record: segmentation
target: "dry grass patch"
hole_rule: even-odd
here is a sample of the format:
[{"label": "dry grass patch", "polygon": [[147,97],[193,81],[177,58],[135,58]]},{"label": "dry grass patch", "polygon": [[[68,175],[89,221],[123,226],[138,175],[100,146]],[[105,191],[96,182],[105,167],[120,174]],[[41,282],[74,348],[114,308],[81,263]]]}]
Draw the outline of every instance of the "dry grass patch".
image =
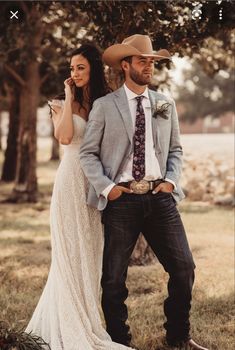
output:
[{"label": "dry grass patch", "polygon": [[[206,206],[184,202],[179,206],[197,266],[191,319],[192,323],[192,333],[195,339],[208,346],[210,350],[231,350],[235,348],[233,323],[234,307],[233,293],[234,289],[234,260],[233,243],[234,213],[231,209]],[[47,278],[50,262],[49,206],[55,171],[58,164],[42,160],[38,172],[41,196],[38,203],[29,205],[25,204],[0,204],[0,320],[5,320],[13,326],[21,327],[27,325],[29,320],[41,294]],[[163,302],[167,294],[167,275],[159,264],[152,266],[138,267],[134,266],[129,269],[128,283],[129,293],[128,304],[130,312],[129,318],[134,341],[141,350],[162,350],[167,349],[164,339],[163,321],[164,323]],[[1,193],[0,200],[5,198],[10,192],[12,185],[1,184]]]}]

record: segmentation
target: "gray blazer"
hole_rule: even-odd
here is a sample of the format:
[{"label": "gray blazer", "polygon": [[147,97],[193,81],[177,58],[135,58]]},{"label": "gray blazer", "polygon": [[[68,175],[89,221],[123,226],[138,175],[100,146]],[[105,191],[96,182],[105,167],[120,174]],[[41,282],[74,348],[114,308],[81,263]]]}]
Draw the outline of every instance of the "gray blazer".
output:
[{"label": "gray blazer", "polygon": [[[80,160],[82,168],[90,184],[87,201],[88,205],[95,207],[102,211],[106,207],[107,201],[101,193],[109,185],[113,183],[118,183],[121,176],[122,170],[128,160],[128,158],[133,151],[133,127],[127,97],[123,86],[117,90],[96,100],[90,113],[84,138],[80,150]],[[184,197],[183,193],[178,182],[181,173],[182,163],[182,148],[180,142],[178,119],[174,101],[164,95],[149,89],[149,97],[153,111],[158,100],[164,100],[169,103],[167,110],[167,114],[163,116],[152,117],[152,123],[153,139],[155,148],[156,156],[159,162],[162,175],[174,181],[177,187],[172,194],[177,202]]]}]

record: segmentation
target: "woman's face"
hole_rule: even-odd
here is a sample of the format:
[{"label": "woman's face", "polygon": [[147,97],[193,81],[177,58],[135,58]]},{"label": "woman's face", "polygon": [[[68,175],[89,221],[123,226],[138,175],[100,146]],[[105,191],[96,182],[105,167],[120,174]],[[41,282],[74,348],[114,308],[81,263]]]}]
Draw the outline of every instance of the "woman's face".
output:
[{"label": "woman's face", "polygon": [[87,59],[80,54],[72,57],[70,67],[71,73],[71,77],[77,87],[82,88],[88,85],[90,77],[90,65]]}]

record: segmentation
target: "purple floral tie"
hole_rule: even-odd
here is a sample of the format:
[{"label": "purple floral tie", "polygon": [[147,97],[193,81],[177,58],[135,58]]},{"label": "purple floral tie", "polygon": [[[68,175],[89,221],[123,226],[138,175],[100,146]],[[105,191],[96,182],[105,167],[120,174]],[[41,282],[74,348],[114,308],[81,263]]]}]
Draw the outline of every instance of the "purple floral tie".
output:
[{"label": "purple floral tie", "polygon": [[133,140],[134,142],[134,148],[133,163],[132,174],[135,180],[139,181],[144,178],[145,174],[145,117],[144,110],[142,104],[142,100],[145,96],[138,96],[137,98],[136,96],[137,104],[136,117],[135,132]]}]

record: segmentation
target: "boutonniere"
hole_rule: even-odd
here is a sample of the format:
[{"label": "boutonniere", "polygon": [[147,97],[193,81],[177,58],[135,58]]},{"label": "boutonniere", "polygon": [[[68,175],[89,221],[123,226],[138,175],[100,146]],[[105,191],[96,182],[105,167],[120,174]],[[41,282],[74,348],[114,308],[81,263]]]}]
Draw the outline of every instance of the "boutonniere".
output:
[{"label": "boutonniere", "polygon": [[169,117],[170,109],[169,111],[169,106],[171,106],[172,105],[165,100],[158,100],[154,106],[153,109],[153,118],[157,118],[159,116],[163,118],[164,119],[168,119]]}]

